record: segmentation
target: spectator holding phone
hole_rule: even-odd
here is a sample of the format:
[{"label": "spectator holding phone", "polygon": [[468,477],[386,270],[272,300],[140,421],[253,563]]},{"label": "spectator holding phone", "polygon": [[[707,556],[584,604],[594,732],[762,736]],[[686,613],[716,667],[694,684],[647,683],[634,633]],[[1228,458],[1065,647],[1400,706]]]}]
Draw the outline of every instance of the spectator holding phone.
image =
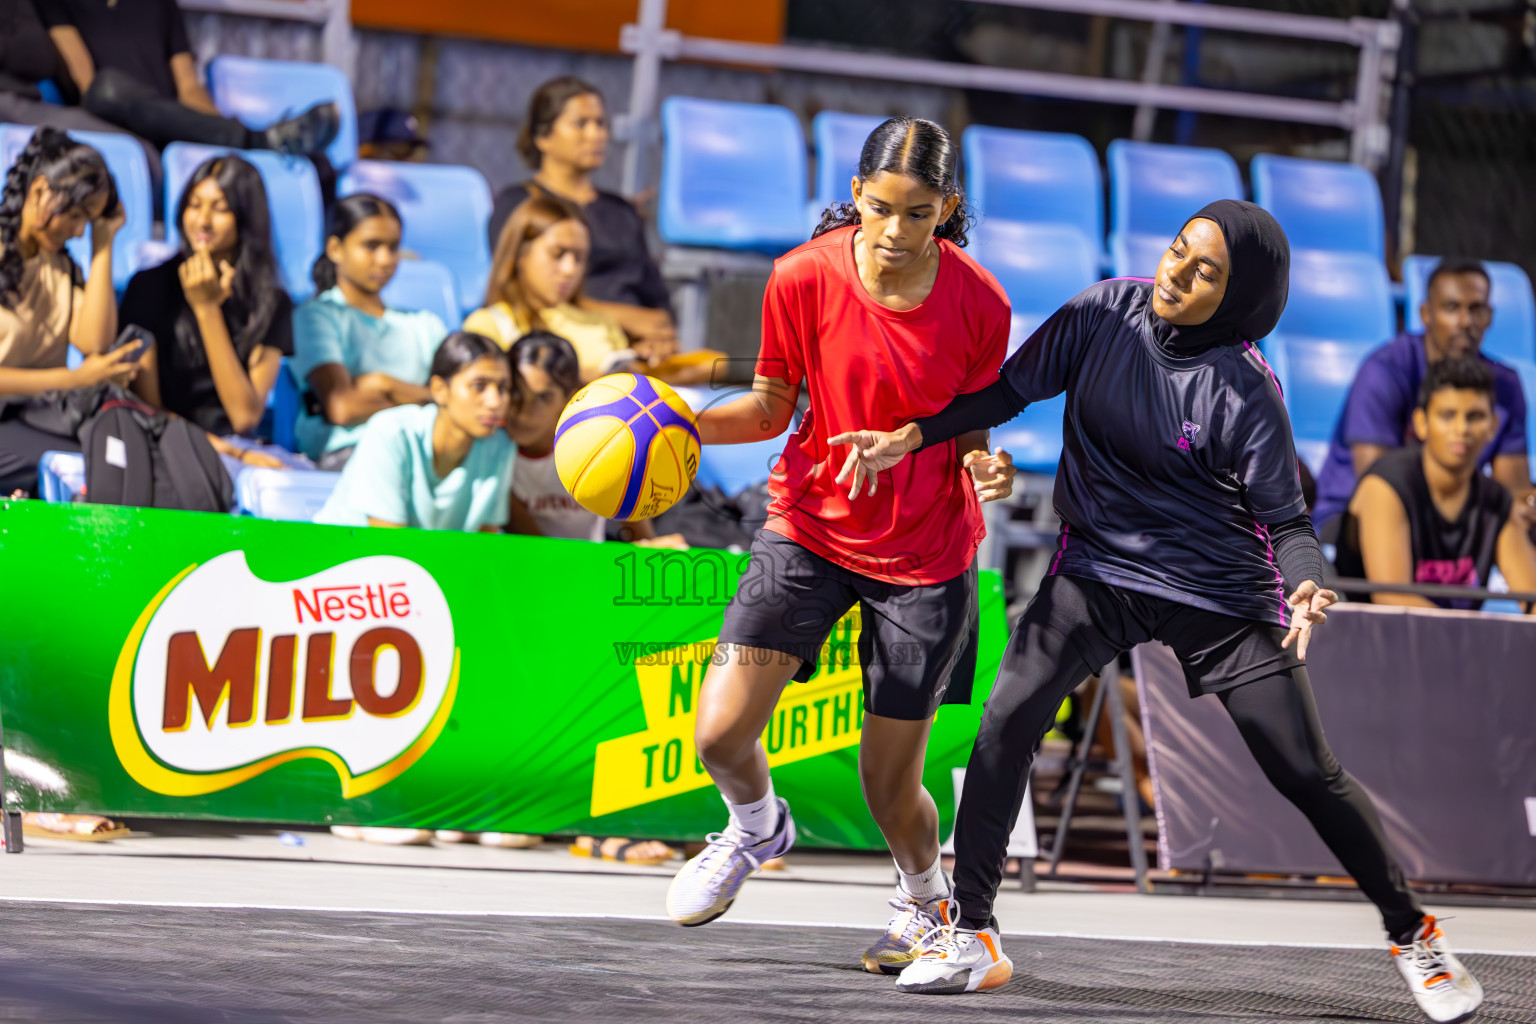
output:
[{"label": "spectator holding phone", "polygon": [[386,409],[371,417],[330,498],[315,519],[317,523],[351,526],[413,527],[437,530],[499,532],[507,521],[510,484],[517,452],[504,427],[516,388],[507,355],[491,339],[465,332],[453,332],[441,343],[432,362],[429,386],[433,404]]},{"label": "spectator holding phone", "polygon": [[179,256],[132,276],[125,293],[119,319],[150,331],[157,344],[144,358],[135,390],[148,403],[189,420],[207,432],[233,476],[240,463],[259,466],[296,465],[271,446],[258,446],[252,441],[281,368],[281,357],[292,353],[292,303],[282,284],[273,251],[267,195],[258,171],[236,155],[209,158],[194,171],[180,197],[174,220],[182,236]]},{"label": "spectator holding phone", "polygon": [[[0,400],[92,386],[108,381],[126,386],[139,371],[132,346],[108,352],[117,332],[118,315],[112,281],[112,244],[125,219],[113,180],[100,154],[53,128],[39,128],[8,172],[0,199]],[[48,449],[79,451],[77,440],[37,430],[0,410],[0,494],[35,491],[38,459]],[[91,272],[87,283],[65,249],[68,240],[81,236],[88,225],[91,229]],[[65,368],[70,343],[86,355],[83,363],[73,370]]]},{"label": "spectator holding phone", "polygon": [[326,470],[340,470],[354,449],[369,418],[385,409],[433,400],[427,385],[435,353],[448,330],[440,319],[430,311],[408,311],[388,308],[380,295],[399,265],[402,224],[397,208],[381,197],[358,193],[337,201],[329,213],[325,246],[311,273],[318,293],[299,307],[294,319],[296,354],[294,368],[306,401],[296,430],[301,449]]}]

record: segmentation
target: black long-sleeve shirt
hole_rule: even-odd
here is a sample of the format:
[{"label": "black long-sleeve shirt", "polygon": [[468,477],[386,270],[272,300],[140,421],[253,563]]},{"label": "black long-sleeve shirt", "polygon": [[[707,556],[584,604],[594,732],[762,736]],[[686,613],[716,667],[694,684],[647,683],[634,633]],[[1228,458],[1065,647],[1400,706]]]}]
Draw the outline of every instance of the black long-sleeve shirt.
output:
[{"label": "black long-sleeve shirt", "polygon": [[1160,346],[1152,333],[1149,282],[1117,279],[1092,286],[1061,308],[1003,365],[998,383],[958,399],[937,415],[918,422],[925,447],[965,432],[1004,423],[1027,404],[1067,392],[1062,455],[1053,500],[1065,527],[1051,571],[1080,576],[1209,610],[1265,622],[1288,622],[1284,597],[1306,578],[1322,584],[1322,558],[1305,512],[1290,425],[1277,383],[1256,348],[1248,344],[1222,345],[1182,358]]}]

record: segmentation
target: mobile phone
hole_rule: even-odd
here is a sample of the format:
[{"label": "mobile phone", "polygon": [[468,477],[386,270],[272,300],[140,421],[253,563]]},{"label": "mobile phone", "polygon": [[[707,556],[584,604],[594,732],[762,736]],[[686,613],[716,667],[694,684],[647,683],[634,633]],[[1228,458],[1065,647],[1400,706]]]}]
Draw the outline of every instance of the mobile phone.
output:
[{"label": "mobile phone", "polygon": [[138,325],[130,324],[125,326],[119,335],[109,348],[108,352],[114,352],[125,346],[133,346],[133,350],[129,358],[132,362],[136,362],[141,359],[155,339],[152,333]]}]

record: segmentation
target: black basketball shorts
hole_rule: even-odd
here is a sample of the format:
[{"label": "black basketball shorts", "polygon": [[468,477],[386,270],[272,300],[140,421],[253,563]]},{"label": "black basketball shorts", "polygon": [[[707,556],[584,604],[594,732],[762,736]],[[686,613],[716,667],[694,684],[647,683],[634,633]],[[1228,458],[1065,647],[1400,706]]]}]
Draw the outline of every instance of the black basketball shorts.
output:
[{"label": "black basketball shorts", "polygon": [[856,604],[860,604],[862,626],[857,648],[863,672],[865,713],[887,718],[917,721],[932,717],[942,703],[968,704],[976,668],[979,633],[977,566],[952,579],[932,585],[902,585],[873,579],[842,567],[774,531],[763,529],[753,543],[749,566],[724,614],[719,642],[775,651],[802,660],[793,680],[803,682],[813,674],[832,627]]}]

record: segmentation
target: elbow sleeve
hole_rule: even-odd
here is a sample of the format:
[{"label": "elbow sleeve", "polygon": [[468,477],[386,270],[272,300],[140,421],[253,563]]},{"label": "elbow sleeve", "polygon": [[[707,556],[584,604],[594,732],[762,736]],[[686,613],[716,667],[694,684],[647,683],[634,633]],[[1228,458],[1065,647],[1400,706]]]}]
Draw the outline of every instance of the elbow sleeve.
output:
[{"label": "elbow sleeve", "polygon": [[940,444],[967,432],[995,427],[1011,419],[1028,404],[1004,378],[999,379],[981,391],[958,396],[939,412],[916,421],[922,436],[921,450]]}]

